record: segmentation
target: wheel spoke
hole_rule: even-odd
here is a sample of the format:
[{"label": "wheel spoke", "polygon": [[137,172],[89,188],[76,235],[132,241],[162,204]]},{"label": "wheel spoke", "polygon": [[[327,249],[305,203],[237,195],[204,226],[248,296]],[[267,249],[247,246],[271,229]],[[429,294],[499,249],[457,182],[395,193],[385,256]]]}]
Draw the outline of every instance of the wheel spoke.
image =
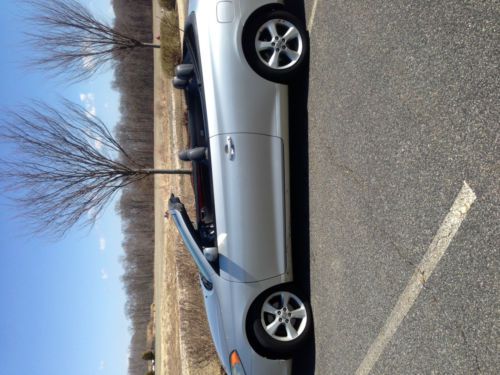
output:
[{"label": "wheel spoke", "polygon": [[258,51],[261,51],[269,49],[274,49],[274,46],[273,46],[271,41],[257,41],[256,43],[256,47]]},{"label": "wheel spoke", "polygon": [[291,317],[292,318],[294,318],[301,319],[306,317],[306,310],[304,306],[302,306],[297,309],[290,311]]},{"label": "wheel spoke", "polygon": [[290,294],[286,292],[283,292],[281,295],[282,303],[284,304],[281,306],[289,308],[288,307],[290,299]]},{"label": "wheel spoke", "polygon": [[274,51],[271,57],[268,62],[268,64],[270,67],[277,68],[279,67],[279,56],[280,52],[278,51]]},{"label": "wheel spoke", "polygon": [[277,315],[277,309],[269,303],[267,301],[263,306],[262,310],[265,312],[266,312],[275,316]]},{"label": "wheel spoke", "polygon": [[277,35],[279,38],[278,30],[277,32],[276,24],[274,20],[272,20],[267,23],[267,28],[269,32],[273,38],[274,39]]},{"label": "wheel spoke", "polygon": [[276,332],[279,326],[284,323],[279,321],[278,317],[276,317],[276,318],[273,322],[266,326],[266,330],[270,335],[274,335]]},{"label": "wheel spoke", "polygon": [[298,333],[294,327],[290,324],[286,324],[286,328],[287,336],[288,339],[295,339],[298,335]]},{"label": "wheel spoke", "polygon": [[286,32],[283,36],[282,38],[286,39],[288,41],[299,37],[300,35],[298,30],[293,26],[291,26]]},{"label": "wheel spoke", "polygon": [[290,49],[289,49],[284,50],[284,51],[291,61],[294,62],[298,60],[300,56],[301,55],[297,52]]}]

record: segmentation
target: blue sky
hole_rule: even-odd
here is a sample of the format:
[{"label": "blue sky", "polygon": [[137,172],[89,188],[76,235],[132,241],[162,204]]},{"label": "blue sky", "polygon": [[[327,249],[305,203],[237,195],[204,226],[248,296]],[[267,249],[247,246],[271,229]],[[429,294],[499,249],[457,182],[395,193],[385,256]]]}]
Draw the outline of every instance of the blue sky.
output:
[{"label": "blue sky", "polygon": [[[57,375],[126,374],[128,364],[129,324],[124,315],[125,297],[120,278],[123,271],[118,258],[122,255],[120,219],[114,214],[114,204],[110,204],[107,211],[91,231],[74,230],[57,243],[41,237],[26,238],[22,221],[12,219],[16,214],[16,208],[5,204],[5,199],[0,197],[0,354],[1,373],[12,375]],[[28,30],[23,25],[18,0],[0,0],[0,41],[2,53],[0,61],[1,84],[0,89],[0,108],[11,108],[37,98],[55,106],[61,96],[83,105],[111,127],[119,118],[118,108],[119,94],[111,89],[112,71],[102,73],[88,81],[69,86],[50,80],[39,72],[29,71],[21,65],[28,51],[22,48],[23,32]],[[101,16],[111,20],[113,16],[109,0],[82,1]],[[6,149],[0,149],[0,156],[5,155]]]}]

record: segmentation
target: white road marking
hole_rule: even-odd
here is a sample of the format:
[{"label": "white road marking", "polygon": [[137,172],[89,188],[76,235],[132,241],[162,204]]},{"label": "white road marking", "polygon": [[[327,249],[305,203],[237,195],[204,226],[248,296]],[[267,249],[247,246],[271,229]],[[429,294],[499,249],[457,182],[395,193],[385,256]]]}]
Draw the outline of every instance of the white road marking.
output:
[{"label": "white road marking", "polygon": [[314,21],[317,7],[318,1],[319,0],[314,0],[314,1],[309,19],[308,24],[308,30],[311,31],[314,24]]},{"label": "white road marking", "polygon": [[450,210],[441,225],[426,253],[423,258],[396,304],[380,333],[369,349],[365,357],[356,372],[356,375],[367,375],[371,370],[390,341],[417,298],[433,271],[444,254],[467,214],[471,206],[476,199],[476,195],[465,181]]}]

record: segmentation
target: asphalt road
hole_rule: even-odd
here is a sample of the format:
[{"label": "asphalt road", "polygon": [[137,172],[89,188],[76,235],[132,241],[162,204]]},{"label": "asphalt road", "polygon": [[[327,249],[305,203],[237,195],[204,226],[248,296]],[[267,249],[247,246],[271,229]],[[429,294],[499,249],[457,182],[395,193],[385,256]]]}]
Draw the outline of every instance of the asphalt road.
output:
[{"label": "asphalt road", "polygon": [[[500,344],[500,115],[500,6],[498,1],[318,0],[313,15],[314,0],[306,0],[304,5],[294,5],[310,25],[311,48],[309,78],[291,87],[293,128],[292,143],[294,231],[303,233],[294,240],[295,260],[299,281],[311,296],[315,325],[315,340],[295,361],[295,373],[304,374],[496,374],[500,372],[499,348]],[[433,238],[442,236],[443,221],[450,212],[459,212],[461,223],[454,233],[446,232],[450,244],[438,246],[442,253],[433,266],[421,271],[424,254],[433,252]],[[475,198],[457,211],[450,210],[466,181]],[[421,274],[413,288],[421,289],[411,300],[406,289],[417,269]]]}]

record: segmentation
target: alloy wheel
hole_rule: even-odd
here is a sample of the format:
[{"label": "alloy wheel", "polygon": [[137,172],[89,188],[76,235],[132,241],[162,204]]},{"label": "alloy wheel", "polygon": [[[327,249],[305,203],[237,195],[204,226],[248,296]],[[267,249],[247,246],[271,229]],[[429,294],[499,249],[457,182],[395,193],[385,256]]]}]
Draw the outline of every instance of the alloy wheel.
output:
[{"label": "alloy wheel", "polygon": [[255,37],[255,48],[257,55],[263,64],[269,68],[279,70],[289,69],[295,65],[300,59],[302,55],[304,47],[304,43],[300,32],[290,21],[282,19],[270,19],[261,26],[258,30]]},{"label": "alloy wheel", "polygon": [[302,335],[307,325],[308,316],[306,307],[303,301],[293,293],[286,291],[280,291],[270,295],[264,302],[261,308],[261,323],[265,332],[274,339],[279,341],[288,342],[295,340]]}]

